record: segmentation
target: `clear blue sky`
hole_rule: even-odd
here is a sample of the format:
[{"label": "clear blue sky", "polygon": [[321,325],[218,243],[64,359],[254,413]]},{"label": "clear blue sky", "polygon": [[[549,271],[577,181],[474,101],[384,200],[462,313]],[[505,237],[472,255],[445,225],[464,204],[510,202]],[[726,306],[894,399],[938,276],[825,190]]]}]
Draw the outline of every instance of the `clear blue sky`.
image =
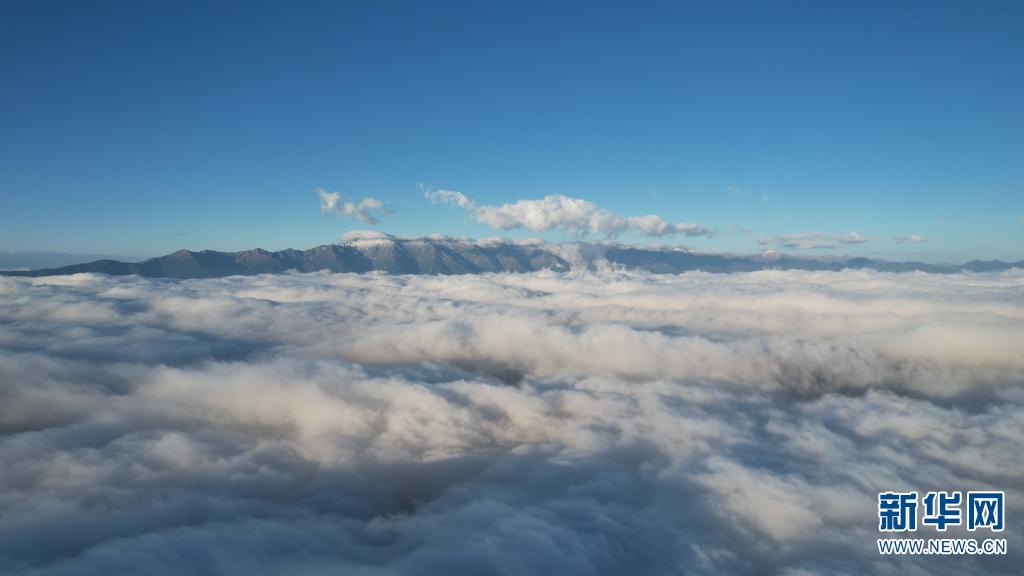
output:
[{"label": "clear blue sky", "polygon": [[[754,252],[764,248],[755,237],[815,232],[830,236],[855,232],[873,240],[824,252],[921,259],[1024,258],[1024,3],[1015,1],[953,2],[422,2],[352,1],[243,2],[3,0],[0,4],[0,249],[155,255],[183,247],[222,249],[312,247],[369,225],[320,213],[315,187],[379,199],[394,211],[371,228],[402,235],[496,235],[462,210],[428,203],[417,183],[464,192],[479,203],[496,204],[559,194],[582,198],[622,215],[658,214],[670,222],[697,222],[717,232],[710,238],[662,238],[707,250]],[[896,243],[893,236],[924,235],[928,241]],[[626,233],[624,241],[650,242]],[[537,235],[521,229],[508,236]]]}]

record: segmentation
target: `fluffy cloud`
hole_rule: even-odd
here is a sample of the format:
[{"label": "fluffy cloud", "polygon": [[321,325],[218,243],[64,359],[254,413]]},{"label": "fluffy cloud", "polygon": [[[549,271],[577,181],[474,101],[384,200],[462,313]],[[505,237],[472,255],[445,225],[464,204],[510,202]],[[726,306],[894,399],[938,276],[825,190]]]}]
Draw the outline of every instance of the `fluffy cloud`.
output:
[{"label": "fluffy cloud", "polygon": [[425,196],[432,201],[451,204],[473,213],[477,221],[498,230],[508,230],[524,228],[537,232],[560,230],[577,237],[595,234],[613,238],[627,232],[649,237],[661,237],[674,235],[697,236],[711,236],[710,230],[698,224],[686,223],[673,224],[656,215],[636,216],[623,216],[607,210],[598,208],[595,204],[586,200],[560,195],[550,195],[538,200],[520,200],[500,205],[478,205],[463,193],[449,190],[432,190],[424,187]]},{"label": "fluffy cloud", "polygon": [[434,203],[440,202],[454,205],[465,210],[471,210],[475,208],[475,202],[464,194],[460,192],[456,191],[440,189],[436,190],[429,189],[421,185],[421,188],[424,192],[425,196]]},{"label": "fluffy cloud", "polygon": [[320,203],[321,212],[325,214],[333,214],[338,217],[353,217],[370,224],[378,223],[378,218],[371,212],[382,210],[383,202],[371,197],[365,197],[358,202],[353,202],[348,196],[342,200],[339,192],[328,192],[322,188],[316,190]]},{"label": "fluffy cloud", "polygon": [[840,245],[860,244],[873,240],[873,238],[866,237],[856,232],[851,232],[846,234],[834,235],[826,234],[818,231],[768,236],[760,236],[756,239],[760,245],[774,245],[780,247],[794,249],[812,249],[835,248]]},{"label": "fluffy cloud", "polygon": [[[775,271],[728,275],[697,273],[662,276],[611,271],[460,276],[403,276],[313,273],[181,281],[83,275],[43,278],[0,278],[0,565],[2,574],[430,574],[1013,573],[1019,565],[1024,495],[1024,349],[1024,272],[958,275]],[[876,493],[882,489],[1006,489],[1009,558],[884,558],[876,551]]]}]

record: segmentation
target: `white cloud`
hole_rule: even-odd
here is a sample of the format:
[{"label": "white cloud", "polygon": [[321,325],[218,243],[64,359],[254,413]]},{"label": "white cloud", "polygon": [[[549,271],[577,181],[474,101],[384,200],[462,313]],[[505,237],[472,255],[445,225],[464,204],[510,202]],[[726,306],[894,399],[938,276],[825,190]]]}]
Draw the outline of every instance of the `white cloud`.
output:
[{"label": "white cloud", "polygon": [[323,214],[333,214],[338,217],[353,217],[370,224],[378,223],[378,218],[371,212],[382,210],[383,202],[371,197],[364,197],[358,202],[353,202],[348,196],[342,200],[339,192],[328,192],[320,187],[316,191],[320,200],[320,209]]},{"label": "white cloud", "polygon": [[428,199],[433,203],[444,203],[451,204],[463,209],[468,210],[475,208],[475,202],[461,192],[441,189],[435,190],[430,189],[421,183],[420,188]]},{"label": "white cloud", "polygon": [[834,248],[840,245],[846,245],[864,243],[874,239],[855,232],[850,232],[846,234],[832,235],[817,231],[809,232],[764,236],[760,236],[756,239],[760,245],[773,245],[785,248],[798,249],[811,249]]},{"label": "white cloud", "polygon": [[[403,276],[312,273],[181,281],[89,275],[0,279],[0,571],[7,575],[337,573],[375,574],[538,573],[1013,573],[1020,558],[878,558],[876,492],[889,489],[1006,489],[1009,519],[1018,517],[1024,496],[1024,350],[1024,271],[962,275],[896,274],[849,270],[842,272],[766,271],[746,274],[591,272],[441,276]],[[1024,536],[1022,524],[1009,522],[1003,536],[1016,543]],[[955,527],[946,537],[969,536]]]},{"label": "white cloud", "polygon": [[451,204],[473,213],[477,221],[498,230],[508,230],[524,228],[537,232],[560,230],[579,238],[593,233],[611,239],[629,231],[646,237],[661,237],[674,235],[697,236],[711,236],[710,230],[698,224],[686,223],[669,223],[658,215],[625,216],[600,208],[590,201],[561,195],[550,195],[538,200],[520,200],[500,205],[478,205],[471,199],[460,192],[445,190],[433,190],[421,186],[426,197],[432,201]]},{"label": "white cloud", "polygon": [[927,236],[916,234],[910,234],[912,235],[894,236],[893,239],[898,243],[919,243],[927,241],[929,239]]}]

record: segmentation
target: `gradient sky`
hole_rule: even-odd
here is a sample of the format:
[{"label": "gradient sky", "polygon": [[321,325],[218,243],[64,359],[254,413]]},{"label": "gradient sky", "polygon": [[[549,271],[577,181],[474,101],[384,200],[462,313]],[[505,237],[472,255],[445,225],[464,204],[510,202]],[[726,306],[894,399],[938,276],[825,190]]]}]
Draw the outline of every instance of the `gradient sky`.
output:
[{"label": "gradient sky", "polygon": [[[1012,1],[958,2],[422,2],[356,1],[242,2],[3,0],[0,4],[0,248],[152,256],[179,249],[305,248],[333,241],[347,230],[373,228],[400,235],[448,234],[487,237],[497,233],[453,207],[428,203],[418,184],[464,192],[480,203],[497,204],[558,194],[581,198],[623,215],[657,214],[671,222],[695,222],[715,230],[713,238],[657,238],[711,251],[754,252],[765,248],[756,238],[795,233],[860,234],[872,241],[829,249],[787,251],[944,260],[1024,257],[1024,3]],[[321,214],[316,193],[319,186],[352,198],[376,197],[394,211],[375,225]],[[926,235],[927,241],[898,243],[893,236]],[[652,242],[626,233],[624,242]],[[537,236],[520,229],[505,236]]]}]

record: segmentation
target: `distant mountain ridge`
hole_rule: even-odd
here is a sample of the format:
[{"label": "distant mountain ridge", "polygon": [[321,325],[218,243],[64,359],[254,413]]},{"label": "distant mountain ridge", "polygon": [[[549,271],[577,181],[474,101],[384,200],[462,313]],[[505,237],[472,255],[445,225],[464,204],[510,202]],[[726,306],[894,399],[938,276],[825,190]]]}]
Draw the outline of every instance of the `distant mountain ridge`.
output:
[{"label": "distant mountain ridge", "polygon": [[139,257],[117,256],[102,254],[83,254],[41,251],[0,251],[0,271],[9,270],[28,270],[60,267],[106,259],[118,259],[123,261],[136,262],[144,259]]},{"label": "distant mountain ridge", "polygon": [[813,259],[770,253],[748,256],[699,253],[679,248],[641,248],[615,244],[550,244],[496,240],[475,241],[442,237],[420,238],[400,238],[377,233],[348,235],[338,244],[323,245],[306,250],[288,249],[274,252],[258,249],[234,252],[180,250],[171,254],[138,262],[125,262],[109,259],[54,268],[35,270],[1,271],[0,275],[31,277],[83,273],[188,279],[272,273],[325,271],[362,273],[376,271],[394,274],[468,274],[492,272],[527,272],[543,270],[566,271],[575,268],[621,267],[659,273],[676,273],[695,270],[723,273],[776,269],[820,270],[865,269],[896,272],[918,271],[934,273],[989,272],[1024,267],[1024,262],[973,261],[958,265],[899,262],[862,258]]}]

